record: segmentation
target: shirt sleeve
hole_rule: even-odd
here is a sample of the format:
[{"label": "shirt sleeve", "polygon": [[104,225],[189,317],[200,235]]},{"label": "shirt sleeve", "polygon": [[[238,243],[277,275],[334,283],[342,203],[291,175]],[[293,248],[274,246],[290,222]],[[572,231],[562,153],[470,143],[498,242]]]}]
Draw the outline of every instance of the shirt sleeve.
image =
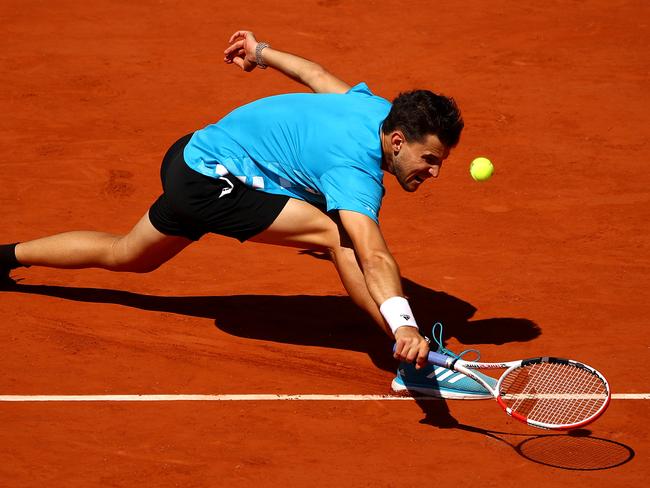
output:
[{"label": "shirt sleeve", "polygon": [[327,211],[336,210],[348,210],[362,213],[378,223],[378,217],[384,190],[381,180],[375,176],[353,166],[337,166],[330,169],[321,176],[321,183],[327,206]]},{"label": "shirt sleeve", "polygon": [[346,93],[347,94],[362,94],[370,96],[374,96],[367,84],[365,82],[361,82],[354,86],[349,89]]}]

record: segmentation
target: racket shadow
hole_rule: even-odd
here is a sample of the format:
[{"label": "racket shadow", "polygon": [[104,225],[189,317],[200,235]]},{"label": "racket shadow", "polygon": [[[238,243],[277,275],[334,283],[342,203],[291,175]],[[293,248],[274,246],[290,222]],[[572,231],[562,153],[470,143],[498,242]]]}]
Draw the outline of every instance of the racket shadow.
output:
[{"label": "racket shadow", "polygon": [[508,446],[520,456],[532,462],[558,469],[574,471],[592,471],[612,469],[624,465],[634,458],[635,452],[631,447],[619,442],[595,436],[587,429],[578,429],[564,433],[552,433],[535,435],[486,430],[478,427],[462,424],[458,424],[453,427],[460,430],[485,436]]}]

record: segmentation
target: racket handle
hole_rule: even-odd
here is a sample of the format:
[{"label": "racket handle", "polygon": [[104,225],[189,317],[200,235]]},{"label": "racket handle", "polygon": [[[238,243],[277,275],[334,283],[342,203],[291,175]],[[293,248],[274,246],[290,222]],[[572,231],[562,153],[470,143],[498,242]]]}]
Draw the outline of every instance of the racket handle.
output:
[{"label": "racket handle", "polygon": [[448,356],[435,352],[431,351],[428,354],[428,361],[434,365],[452,369],[451,366],[453,359]]},{"label": "racket handle", "polygon": [[[436,352],[430,351],[427,358],[428,362],[433,364],[437,366],[441,366],[446,368],[450,368],[452,361],[453,363],[453,358]],[[397,349],[395,344],[393,347],[393,353]]]}]

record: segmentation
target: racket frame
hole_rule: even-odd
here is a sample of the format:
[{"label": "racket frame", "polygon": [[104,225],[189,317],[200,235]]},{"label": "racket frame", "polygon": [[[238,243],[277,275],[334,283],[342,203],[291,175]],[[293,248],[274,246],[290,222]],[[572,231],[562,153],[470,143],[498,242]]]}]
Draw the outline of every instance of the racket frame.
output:
[{"label": "racket frame", "polygon": [[[451,357],[431,351],[428,357],[429,362],[435,365],[447,368],[466,375],[484,387],[496,400],[499,405],[508,415],[517,420],[532,426],[545,429],[560,430],[568,430],[582,427],[596,420],[608,407],[611,400],[611,391],[608,383],[604,376],[594,368],[578,361],[547,356],[497,363],[473,362]],[[607,393],[607,397],[604,403],[595,413],[579,422],[568,424],[549,424],[531,420],[512,410],[501,397],[501,387],[504,380],[513,370],[525,366],[544,362],[560,364],[570,364],[585,370],[594,375],[604,384]],[[480,370],[483,369],[506,369],[498,379],[496,387],[492,388],[484,379],[475,374],[473,370]]]}]

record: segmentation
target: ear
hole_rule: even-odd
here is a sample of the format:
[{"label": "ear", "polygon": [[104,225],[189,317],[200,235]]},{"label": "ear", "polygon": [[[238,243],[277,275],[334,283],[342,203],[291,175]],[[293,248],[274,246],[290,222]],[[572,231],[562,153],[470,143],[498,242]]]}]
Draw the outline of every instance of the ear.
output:
[{"label": "ear", "polygon": [[394,154],[398,154],[402,148],[402,147],[406,141],[404,134],[401,131],[397,130],[392,132],[390,136],[391,147]]}]

